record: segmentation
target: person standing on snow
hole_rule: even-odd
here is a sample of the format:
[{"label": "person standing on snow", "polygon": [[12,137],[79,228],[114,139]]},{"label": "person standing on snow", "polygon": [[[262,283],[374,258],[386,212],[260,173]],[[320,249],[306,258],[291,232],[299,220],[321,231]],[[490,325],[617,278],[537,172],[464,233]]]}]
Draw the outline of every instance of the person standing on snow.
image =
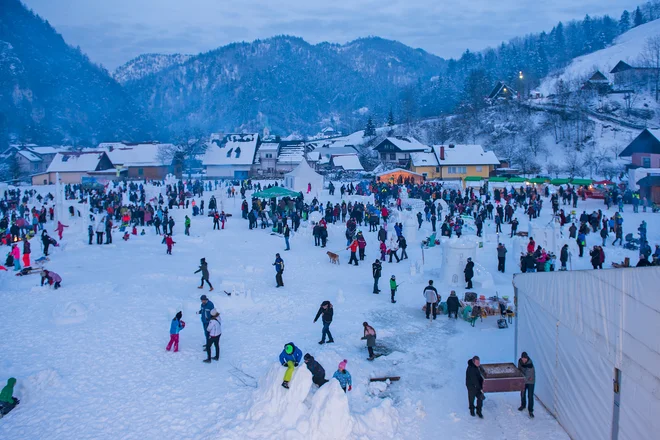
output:
[{"label": "person standing on snow", "polygon": [[190,234],[191,219],[186,215],[185,217],[184,224],[184,234],[189,236]]},{"label": "person standing on snow", "polygon": [[173,228],[175,224],[173,217],[170,217],[168,221],[169,231],[169,235],[173,235]]},{"label": "person standing on snow", "polygon": [[430,319],[431,310],[433,315],[433,319],[435,320],[437,316],[437,305],[440,300],[437,290],[433,285],[433,280],[429,280],[429,285],[425,288],[423,292],[426,302],[426,319]]},{"label": "person standing on snow", "polygon": [[354,266],[358,266],[358,261],[356,253],[358,249],[359,245],[357,239],[353,239],[353,240],[349,247],[345,248],[348,250],[349,248],[351,252],[350,258],[348,263],[349,265],[354,262]]},{"label": "person standing on snow", "polygon": [[276,280],[277,284],[276,287],[282,287],[284,286],[282,276],[284,268],[284,262],[279,253],[276,253],[276,259],[274,263],[273,262],[273,266],[275,266],[276,274]]},{"label": "person standing on snow", "polygon": [[505,259],[507,251],[507,250],[503,243],[499,243],[498,248],[497,246],[498,266],[498,271],[502,272],[503,274],[505,271]]},{"label": "person standing on snow", "polygon": [[112,242],[112,228],[113,224],[112,221],[109,216],[106,218],[105,225],[106,240],[105,244],[111,244]]},{"label": "person standing on snow", "polygon": [[94,233],[94,229],[92,225],[90,225],[92,224],[88,225],[88,229],[89,245],[92,245],[93,237]]},{"label": "person standing on snow", "polygon": [[395,296],[398,286],[396,283],[396,280],[395,275],[392,275],[390,280],[391,298],[391,303],[396,303],[395,299]]},{"label": "person standing on snow", "polygon": [[363,322],[363,335],[362,340],[366,340],[369,356],[368,360],[372,361],[375,359],[374,348],[376,344],[376,333],[374,328],[370,326],[367,322]]},{"label": "person standing on snow", "polygon": [[14,270],[16,271],[20,271],[21,270],[20,259],[20,251],[17,245],[18,244],[12,244],[11,251],[10,249],[10,254],[13,259]]},{"label": "person standing on snow", "polygon": [[382,265],[379,259],[376,259],[374,263],[372,265],[372,273],[374,280],[374,284],[373,293],[377,295],[380,291],[378,284],[379,278],[381,277],[382,269]]},{"label": "person standing on snow", "polygon": [[[205,340],[208,340],[208,334],[207,327],[211,318],[211,311],[215,308],[213,303],[210,301],[206,295],[201,295],[200,300],[201,304],[200,310],[196,313],[201,315],[201,319],[202,325],[204,332]],[[203,346],[206,347],[206,344]]]},{"label": "person standing on snow", "polygon": [[51,243],[51,239],[48,235],[46,230],[44,229],[42,232],[41,239],[43,246],[43,250],[44,256],[48,256],[48,253],[49,247]]},{"label": "person standing on snow", "polygon": [[178,352],[179,344],[179,332],[185,327],[185,323],[181,320],[183,312],[179,311],[172,320],[170,328],[170,340],[167,346],[166,345],[166,350],[169,351],[174,348],[173,352]]},{"label": "person standing on snow", "polygon": [[451,317],[453,313],[455,317],[455,319],[457,319],[458,311],[460,306],[460,302],[457,296],[455,291],[452,290],[449,297],[447,298],[447,302],[448,318],[452,318]]},{"label": "person standing on snow", "polygon": [[469,407],[471,416],[475,416],[475,408],[474,401],[476,397],[476,414],[479,418],[483,418],[482,412],[483,396],[483,378],[480,372],[480,359],[477,355],[467,361],[468,366],[466,370],[466,386],[468,391]]},{"label": "person standing on snow", "polygon": [[285,345],[283,350],[279,356],[279,360],[283,367],[287,367],[283,380],[282,386],[288,389],[295,367],[297,367],[302,358],[302,351],[292,342],[290,342]]},{"label": "person standing on snow", "polygon": [[328,343],[334,343],[334,340],[330,331],[329,327],[332,322],[333,316],[333,307],[330,301],[325,300],[327,301],[323,301],[315,317],[313,322],[315,323],[319,318],[322,314],[323,329],[322,330],[322,338],[319,342],[320,346],[321,345],[326,343],[326,334],[328,338]]},{"label": "person standing on snow", "polygon": [[472,279],[474,275],[474,263],[470,257],[469,259],[468,257],[466,266],[464,270],[465,278],[466,284],[467,282],[467,287],[465,288],[469,289],[473,288]]},{"label": "person standing on snow", "polygon": [[283,228],[283,234],[285,241],[286,247],[286,251],[290,250],[289,238],[290,236],[290,229],[287,223],[285,221]]},{"label": "person standing on snow", "polygon": [[527,407],[530,417],[534,419],[533,409],[534,411],[534,398],[535,376],[535,371],[533,363],[526,352],[522,352],[521,357],[518,362],[518,368],[522,373],[525,378],[525,389],[521,393],[521,405],[517,410],[522,411]]},{"label": "person standing on snow", "polygon": [[313,383],[320,387],[329,381],[325,379],[325,371],[323,367],[317,362],[313,356],[308,353],[304,354],[304,362],[312,375],[312,379]]},{"label": "person standing on snow", "polygon": [[352,390],[352,378],[350,374],[346,369],[347,362],[346,358],[340,362],[338,366],[338,370],[334,373],[333,378],[337,380],[344,392]]},{"label": "person standing on snow", "polygon": [[60,240],[62,240],[62,237],[64,228],[68,228],[70,226],[62,224],[59,220],[56,229],[57,232]]},{"label": "person standing on snow", "polygon": [[170,255],[172,255],[172,250],[173,244],[177,243],[175,241],[174,243],[172,236],[168,234],[165,238],[164,241],[167,247],[167,249],[166,253]]},{"label": "person standing on snow", "polygon": [[221,334],[221,323],[219,313],[216,309],[212,309],[210,313],[210,319],[208,324],[206,328],[208,336],[206,347],[207,358],[203,362],[207,363],[211,363],[211,345],[215,346],[215,357],[212,359],[218,361],[219,359],[219,341]]},{"label": "person standing on snow", "polygon": [[24,267],[30,267],[31,265],[30,259],[31,249],[31,245],[27,237],[28,236],[26,236],[23,241],[23,261]]},{"label": "person standing on snow", "polygon": [[202,273],[201,280],[201,285],[197,288],[201,290],[204,286],[204,282],[206,281],[210,288],[209,291],[213,291],[214,290],[212,285],[209,280],[209,274],[206,261],[205,258],[201,258],[200,263],[199,269],[193,273],[197,273],[201,272]]}]

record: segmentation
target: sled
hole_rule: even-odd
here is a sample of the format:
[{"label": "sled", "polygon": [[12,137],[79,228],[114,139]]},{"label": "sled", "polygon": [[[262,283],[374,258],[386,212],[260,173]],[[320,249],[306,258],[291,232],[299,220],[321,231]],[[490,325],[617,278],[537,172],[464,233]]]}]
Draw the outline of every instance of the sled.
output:
[{"label": "sled", "polygon": [[37,268],[27,267],[22,269],[17,273],[14,275],[18,276],[22,276],[34,274],[42,272],[41,271],[41,269]]},{"label": "sled", "polygon": [[229,292],[225,290],[222,291],[228,296],[231,296],[231,292]]},{"label": "sled", "polygon": [[370,378],[370,382],[384,382],[388,380],[389,380],[392,382],[401,380],[399,376],[386,376],[384,377],[378,377]]}]

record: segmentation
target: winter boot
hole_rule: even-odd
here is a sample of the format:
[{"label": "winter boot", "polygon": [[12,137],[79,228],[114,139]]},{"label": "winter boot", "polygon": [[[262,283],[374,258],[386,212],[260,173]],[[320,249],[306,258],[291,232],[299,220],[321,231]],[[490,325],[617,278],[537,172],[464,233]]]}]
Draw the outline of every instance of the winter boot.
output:
[{"label": "winter boot", "polygon": [[529,417],[532,418],[534,418],[534,413],[530,411],[529,413]]},{"label": "winter boot", "polygon": [[321,345],[325,344],[325,341],[321,340],[323,341],[319,341],[318,344]]},{"label": "winter boot", "polygon": [[475,415],[475,411],[474,409],[470,409],[470,415],[474,417]]},{"label": "winter boot", "polygon": [[328,343],[334,343],[334,341],[335,340],[331,339],[326,342]]},{"label": "winter boot", "polygon": [[284,381],[282,384],[282,388],[283,387],[287,389],[289,389],[289,383],[288,381]]},{"label": "winter boot", "polygon": [[481,411],[478,411],[477,414],[478,417],[482,419],[483,419],[483,416]]},{"label": "winter boot", "polygon": [[522,411],[527,408],[524,406],[520,406],[518,409],[518,411]]},{"label": "winter boot", "polygon": [[209,290],[209,292],[213,291],[214,289],[212,286]]},{"label": "winter boot", "polygon": [[198,286],[198,289],[202,289],[204,287],[202,286]]},{"label": "winter boot", "polygon": [[204,363],[211,363],[211,359],[210,358],[208,359],[203,360]]}]

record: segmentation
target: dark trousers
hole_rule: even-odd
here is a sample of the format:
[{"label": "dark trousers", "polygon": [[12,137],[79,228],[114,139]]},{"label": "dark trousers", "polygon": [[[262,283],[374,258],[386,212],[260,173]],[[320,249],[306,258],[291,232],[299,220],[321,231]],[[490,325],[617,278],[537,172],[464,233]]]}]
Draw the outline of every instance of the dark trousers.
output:
[{"label": "dark trousers", "polygon": [[391,301],[394,301],[396,290],[397,289],[391,289]]},{"label": "dark trousers", "polygon": [[373,347],[367,346],[368,350],[369,356],[373,358],[374,356],[374,352]]},{"label": "dark trousers", "polygon": [[408,256],[405,248],[402,248],[401,260],[402,259],[408,259]]},{"label": "dark trousers", "polygon": [[475,409],[474,401],[476,397],[476,412],[481,414],[483,401],[481,397],[481,390],[476,389],[472,388],[468,388],[468,393],[469,407],[470,411],[474,411]]},{"label": "dark trousers", "polygon": [[389,251],[389,257],[390,255],[389,261],[391,264],[392,260],[393,255],[396,258],[397,262],[400,262],[400,259],[397,254],[396,251]]},{"label": "dark trousers", "polygon": [[437,315],[437,303],[428,303],[427,301],[426,306],[426,318],[429,319],[431,311],[433,315],[433,319],[436,319]]},{"label": "dark trousers", "polygon": [[580,245],[578,245],[579,247],[579,257],[583,257],[584,246]]},{"label": "dark trousers", "polygon": [[458,311],[456,310],[449,310],[448,313],[448,318],[451,318],[453,313],[454,316],[456,320],[457,319]]},{"label": "dark trousers", "polygon": [[93,240],[93,234],[90,234],[89,237],[89,245],[91,245]]},{"label": "dark trousers", "polygon": [[359,260],[362,261],[364,260],[365,254],[365,248],[359,248]]},{"label": "dark trousers", "polygon": [[331,322],[323,322],[322,337],[322,341],[325,341],[326,339],[326,334],[327,336],[329,341],[333,341],[334,340],[332,335],[329,329]]},{"label": "dark trousers", "polygon": [[320,237],[315,235],[314,237],[315,245],[316,246],[320,246]]},{"label": "dark trousers", "polygon": [[465,279],[466,278],[467,287],[465,287],[469,289],[473,288],[472,279],[472,277],[467,277],[466,275]]},{"label": "dark trousers", "polygon": [[351,252],[351,255],[348,263],[349,265],[352,264],[353,261],[356,266],[358,265],[358,260],[355,252]]},{"label": "dark trousers", "polygon": [[282,276],[282,272],[277,272],[276,274],[276,278],[277,286],[284,286]]},{"label": "dark trousers", "polygon": [[219,359],[219,343],[220,335],[213,337],[209,336],[207,339],[206,350],[207,355],[207,359],[210,360],[211,358],[211,345],[215,346],[215,351],[216,355],[215,355],[214,359]]},{"label": "dark trousers", "polygon": [[[534,407],[534,392],[535,384],[526,384],[524,389],[521,393],[521,407],[525,408],[527,406],[529,413],[533,413]],[[529,400],[528,405],[526,404]]]},{"label": "dark trousers", "polygon": [[61,282],[55,282],[53,288],[54,286],[54,290],[56,290],[61,287]]},{"label": "dark trousers", "polygon": [[374,277],[374,286],[373,293],[378,293],[380,291],[378,287],[378,285],[379,277]]},{"label": "dark trousers", "polygon": [[202,277],[201,279],[201,283],[200,287],[202,287],[204,286],[204,282],[206,282],[210,288],[213,288],[212,284],[210,282],[207,278]]},{"label": "dark trousers", "polygon": [[99,244],[99,245],[103,243],[103,232],[96,232],[97,240],[97,244]]},{"label": "dark trousers", "polygon": [[503,274],[505,271],[505,257],[498,257],[498,271],[501,271]]},{"label": "dark trousers", "polygon": [[111,244],[112,242],[112,234],[110,230],[106,229],[106,244]]}]

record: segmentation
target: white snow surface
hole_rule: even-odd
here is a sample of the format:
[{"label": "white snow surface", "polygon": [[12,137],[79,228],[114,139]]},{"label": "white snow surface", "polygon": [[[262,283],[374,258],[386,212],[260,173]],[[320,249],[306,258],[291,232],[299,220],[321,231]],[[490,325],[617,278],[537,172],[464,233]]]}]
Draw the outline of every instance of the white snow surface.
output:
[{"label": "white snow surface", "polygon": [[620,60],[635,66],[639,65],[639,59],[648,38],[660,34],[660,20],[655,20],[634,28],[617,37],[611,46],[574,59],[568,66],[557,74],[548,76],[541,84],[538,89],[543,96],[555,93],[557,81],[562,80],[569,83],[574,80],[583,82],[597,70],[598,70],[612,81],[612,76],[609,72]]},{"label": "white snow surface", "polygon": [[[213,231],[211,219],[191,216],[191,210],[173,209],[175,245],[171,257],[151,227],[145,236],[133,236],[125,243],[115,231],[113,245],[88,245],[84,218],[62,219],[69,227],[46,267],[63,276],[62,289],[39,287],[39,275],[17,277],[11,272],[0,272],[0,320],[4,334],[0,340],[0,386],[10,377],[18,378],[15,394],[22,404],[0,421],[0,438],[41,439],[375,439],[569,439],[560,426],[538,403],[535,420],[518,411],[518,393],[488,393],[483,420],[469,417],[464,381],[467,359],[478,353],[483,363],[516,362],[518,353],[513,352],[514,328],[498,329],[493,316],[471,325],[439,315],[437,321],[424,320],[422,289],[433,278],[444,301],[451,290],[442,276],[442,248],[438,246],[422,251],[418,243],[431,232],[428,222],[418,232],[413,212],[393,213],[408,237],[410,260],[384,265],[380,296],[372,294],[371,264],[376,254],[376,233],[362,227],[368,244],[366,260],[357,267],[349,266],[343,225],[329,225],[328,249],[314,248],[310,229],[305,223],[291,238],[291,251],[284,252],[284,241],[267,230],[248,230],[248,223],[240,218],[240,198],[226,200],[224,187],[213,193],[230,217],[225,230]],[[474,289],[479,295],[513,296],[511,278],[516,266],[515,245],[506,232],[498,238],[508,246],[507,274],[496,272],[497,239],[492,222],[486,222],[482,248],[476,254],[476,263],[494,279],[491,287]],[[317,390],[303,364],[296,370],[290,391],[280,387],[284,369],[276,362],[281,349],[290,340],[323,364],[329,383]],[[208,295],[222,315],[221,361],[202,364],[204,338],[197,312],[201,293]],[[321,301],[330,300],[336,309],[331,329],[336,343],[319,346],[321,324],[312,322]],[[624,227],[631,232],[646,218],[652,246],[660,240],[660,224],[648,213],[632,214],[626,205]],[[392,353],[368,362],[361,322],[368,321],[378,331],[378,351]],[[179,353],[166,352],[171,319],[181,309],[186,326],[181,333]],[[344,394],[331,377],[343,358],[353,378],[353,390]],[[199,276],[194,273],[202,256],[207,260],[215,292],[198,290]],[[612,236],[605,249],[607,266],[628,256],[636,263],[636,252],[611,247]],[[276,251],[285,259],[284,287],[276,289],[272,265]],[[386,283],[393,273],[401,284],[395,305],[390,303]],[[573,248],[572,269],[589,269],[589,257],[577,258],[576,244],[562,237]],[[605,208],[601,201],[579,202],[578,212]],[[399,382],[370,384],[369,377],[402,376]],[[191,236],[184,236],[182,225],[186,213],[192,218]],[[545,225],[550,221],[550,209],[545,206],[536,224]],[[341,265],[330,265],[325,250],[340,254]],[[517,211],[521,230],[528,230],[527,217]],[[40,244],[34,239],[32,260],[41,256]],[[340,201],[324,192],[318,197],[322,201]],[[147,186],[147,200],[161,189]],[[586,242],[590,246],[601,240],[590,234]],[[38,192],[55,192],[52,186],[37,187]],[[534,360],[534,347],[519,347],[527,351]],[[355,195],[347,200],[368,200]],[[537,368],[537,381],[545,374]],[[461,299],[465,290],[456,289]]]}]

